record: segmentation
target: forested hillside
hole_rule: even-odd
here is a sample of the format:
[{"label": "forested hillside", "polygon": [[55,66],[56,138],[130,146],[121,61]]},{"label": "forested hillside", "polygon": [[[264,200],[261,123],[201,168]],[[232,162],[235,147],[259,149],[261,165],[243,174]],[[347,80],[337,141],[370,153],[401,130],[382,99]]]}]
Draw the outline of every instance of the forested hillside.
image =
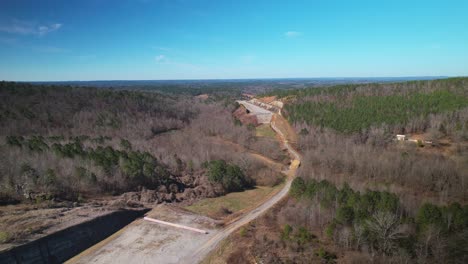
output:
[{"label": "forested hillside", "polygon": [[218,195],[231,191],[230,187],[208,178],[203,163],[221,159],[243,173],[249,182],[248,186],[237,186],[243,188],[253,185],[257,173],[264,165],[248,158],[218,142],[224,141],[247,147],[255,151],[266,153],[273,158],[281,158],[281,154],[271,142],[256,138],[254,132],[243,126],[236,125],[232,116],[234,105],[226,102],[228,98],[216,97],[211,100],[200,99],[186,94],[163,94],[155,92],[148,92],[62,86],[32,85],[24,83],[0,82],[0,137],[0,167],[3,172],[0,177],[0,191],[1,203],[12,203],[21,201],[36,202],[47,200],[65,199],[74,201],[102,195],[118,194],[143,188],[153,190],[155,202],[172,201]]},{"label": "forested hillside", "polygon": [[[286,103],[282,113],[294,127],[299,136],[297,148],[303,156],[297,178],[293,181],[289,199],[266,216],[252,224],[231,238],[231,243],[246,246],[231,252],[229,259],[242,259],[247,262],[253,255],[267,263],[336,263],[466,263],[468,259],[468,78],[455,78],[441,80],[398,83],[345,85],[331,87],[278,91],[271,93]],[[396,134],[405,134],[414,141],[396,141]]]},{"label": "forested hillside", "polygon": [[[284,98],[293,98],[294,102],[286,105],[284,112],[292,123],[300,123],[304,122],[310,125],[322,127],[329,127],[341,132],[349,133],[362,131],[373,126],[389,125],[395,132],[408,127],[411,133],[416,130],[424,130],[427,122],[430,115],[454,111],[468,106],[468,79],[464,78],[449,79],[429,81],[417,81],[404,83],[384,84],[345,85],[326,88],[313,88],[289,91],[280,91],[273,93]],[[464,124],[457,122],[452,125],[461,129]],[[406,126],[413,123],[411,127]]]}]

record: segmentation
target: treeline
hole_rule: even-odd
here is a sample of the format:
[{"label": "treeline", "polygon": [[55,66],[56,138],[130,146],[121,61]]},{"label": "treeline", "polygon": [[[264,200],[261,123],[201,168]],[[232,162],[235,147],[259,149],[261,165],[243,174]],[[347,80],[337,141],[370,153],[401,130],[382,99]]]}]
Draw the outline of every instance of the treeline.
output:
[{"label": "treeline", "polygon": [[[325,180],[320,181],[312,180],[306,181],[301,177],[294,179],[290,192],[292,196],[306,204],[315,204],[307,218],[301,217],[296,217],[291,224],[306,226],[313,229],[325,227],[324,233],[338,245],[345,250],[362,250],[372,255],[385,256],[388,260],[408,262],[417,261],[422,263],[435,262],[463,263],[468,257],[468,205],[462,206],[458,203],[452,203],[446,206],[439,206],[428,203],[423,204],[415,213],[407,211],[401,203],[396,195],[388,192],[371,191],[357,192],[345,184],[341,189]],[[285,209],[284,213],[290,214],[292,209]],[[286,219],[293,219],[293,217],[286,215]]]},{"label": "treeline", "polygon": [[[329,87],[276,91],[271,93],[287,100],[283,114],[294,124],[301,123],[321,127],[328,127],[340,132],[348,133],[363,132],[373,127],[386,126],[392,133],[425,132],[427,123],[430,122],[430,115],[447,113],[468,107],[468,78],[450,78],[439,80],[402,82],[404,83],[394,83],[342,85]],[[454,124],[460,131],[467,124],[458,122]],[[417,128],[413,120],[417,120]]]},{"label": "treeline", "polygon": [[431,92],[439,90],[448,90],[451,92],[455,92],[466,96],[467,92],[465,88],[468,82],[468,78],[460,77],[462,78],[451,78],[436,80],[410,81],[387,83],[372,83],[350,84],[344,84],[332,86],[303,88],[303,89],[280,90],[280,89],[271,91],[264,94],[268,96],[277,96],[281,98],[306,98],[310,99],[313,97],[323,96],[331,99],[338,97],[348,96],[350,94],[357,94],[367,96],[403,95],[410,93]]},{"label": "treeline", "polygon": [[[49,145],[42,136],[33,136],[29,138],[9,136],[6,143],[12,147],[8,150],[14,153],[18,151],[32,157],[43,156],[49,162],[38,166],[33,162],[28,162],[28,158],[23,157],[17,161],[20,165],[18,174],[13,173],[5,175],[1,191],[4,196],[19,200],[24,199],[33,200],[58,197],[75,200],[82,195],[96,193],[119,193],[134,190],[140,185],[150,189],[155,189],[162,185],[168,186],[175,182],[167,168],[148,152],[133,151],[130,142],[124,139],[120,140],[120,149],[115,149],[110,146],[84,147],[83,142],[85,137],[77,137],[67,143],[54,143]],[[63,160],[75,160],[73,168],[64,168],[46,158],[52,158],[52,161]],[[13,165],[12,169],[18,166]]]},{"label": "treeline", "polygon": [[180,128],[196,115],[196,109],[189,103],[187,98],[170,96],[146,92],[116,91],[105,89],[68,87],[69,86],[37,86],[25,83],[0,82],[0,124],[2,128],[1,132],[2,136],[14,135],[48,134],[69,136],[74,135],[105,136],[129,138],[136,137],[150,137],[157,131]]},{"label": "treeline", "polygon": [[[285,110],[289,121],[293,123],[304,122],[308,124],[323,127],[329,127],[341,132],[348,133],[359,132],[372,126],[405,124],[415,117],[426,117],[432,114],[453,111],[464,107],[468,107],[468,97],[464,97],[448,91],[437,91],[426,94],[422,93],[409,94],[405,96],[401,95],[377,96],[356,96],[349,100],[349,102],[344,101],[326,102],[316,102],[308,101],[291,104],[286,104]],[[461,127],[466,124],[459,123],[454,125]]]}]

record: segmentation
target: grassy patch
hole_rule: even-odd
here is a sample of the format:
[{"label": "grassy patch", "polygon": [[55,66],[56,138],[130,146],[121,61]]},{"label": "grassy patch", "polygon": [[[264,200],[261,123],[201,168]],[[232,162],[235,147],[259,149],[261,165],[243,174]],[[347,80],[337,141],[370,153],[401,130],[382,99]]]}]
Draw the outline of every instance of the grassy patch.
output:
[{"label": "grassy patch", "polygon": [[213,198],[207,198],[197,202],[190,206],[185,208],[198,214],[207,215],[211,217],[216,217],[222,211],[226,209],[233,213],[237,212],[244,209],[254,206],[266,198],[270,194],[277,189],[282,188],[283,184],[281,184],[274,187],[259,186],[254,189],[248,190],[241,192],[236,192],[230,193],[224,196]]},{"label": "grassy patch", "polygon": [[10,234],[8,232],[4,231],[0,231],[0,243],[4,243],[8,242],[10,238]]},{"label": "grassy patch", "polygon": [[277,135],[276,134],[268,124],[262,124],[256,128],[256,136],[259,137],[268,137],[273,138]]}]

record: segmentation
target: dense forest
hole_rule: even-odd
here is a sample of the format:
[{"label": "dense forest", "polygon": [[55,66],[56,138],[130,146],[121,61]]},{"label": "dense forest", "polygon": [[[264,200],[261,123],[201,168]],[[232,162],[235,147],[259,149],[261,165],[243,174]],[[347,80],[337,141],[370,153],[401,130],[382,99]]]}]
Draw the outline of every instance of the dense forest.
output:
[{"label": "dense forest", "polygon": [[[384,191],[373,191],[367,190],[363,192],[355,191],[346,184],[340,189],[325,180],[319,181],[313,180],[305,181],[301,178],[296,178],[292,185],[291,193],[298,201],[309,205],[313,200],[314,208],[320,207],[320,210],[312,210],[308,216],[303,218],[290,218],[294,226],[307,226],[311,228],[324,228],[324,235],[336,243],[345,250],[353,249],[364,250],[371,255],[397,257],[405,259],[416,259],[422,262],[433,261],[440,262],[460,262],[466,255],[468,228],[468,205],[462,206],[456,202],[441,206],[425,203],[413,212],[408,212],[395,194]],[[294,214],[295,209],[291,209],[287,214]]]},{"label": "dense forest", "polygon": [[[418,127],[411,127],[408,132],[412,132],[416,129],[424,129],[424,121],[430,115],[448,112],[468,107],[468,93],[466,88],[468,81],[465,77],[430,81],[417,81],[404,83],[382,84],[345,85],[326,88],[314,88],[286,91],[279,91],[274,94],[287,98],[294,98],[294,103],[287,104],[284,112],[293,124],[305,122],[309,125],[321,127],[329,127],[341,132],[349,133],[362,131],[375,126],[388,125],[394,131],[405,131],[406,126],[414,119],[419,119]],[[461,130],[464,124],[457,122],[452,125]]]}]

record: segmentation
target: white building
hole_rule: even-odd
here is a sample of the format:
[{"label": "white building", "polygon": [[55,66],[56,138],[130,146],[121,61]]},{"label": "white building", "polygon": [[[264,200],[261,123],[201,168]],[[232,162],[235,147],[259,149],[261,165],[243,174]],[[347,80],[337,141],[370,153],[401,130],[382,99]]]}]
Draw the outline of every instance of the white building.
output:
[{"label": "white building", "polygon": [[397,134],[396,137],[398,141],[405,141],[406,139],[406,135]]}]

